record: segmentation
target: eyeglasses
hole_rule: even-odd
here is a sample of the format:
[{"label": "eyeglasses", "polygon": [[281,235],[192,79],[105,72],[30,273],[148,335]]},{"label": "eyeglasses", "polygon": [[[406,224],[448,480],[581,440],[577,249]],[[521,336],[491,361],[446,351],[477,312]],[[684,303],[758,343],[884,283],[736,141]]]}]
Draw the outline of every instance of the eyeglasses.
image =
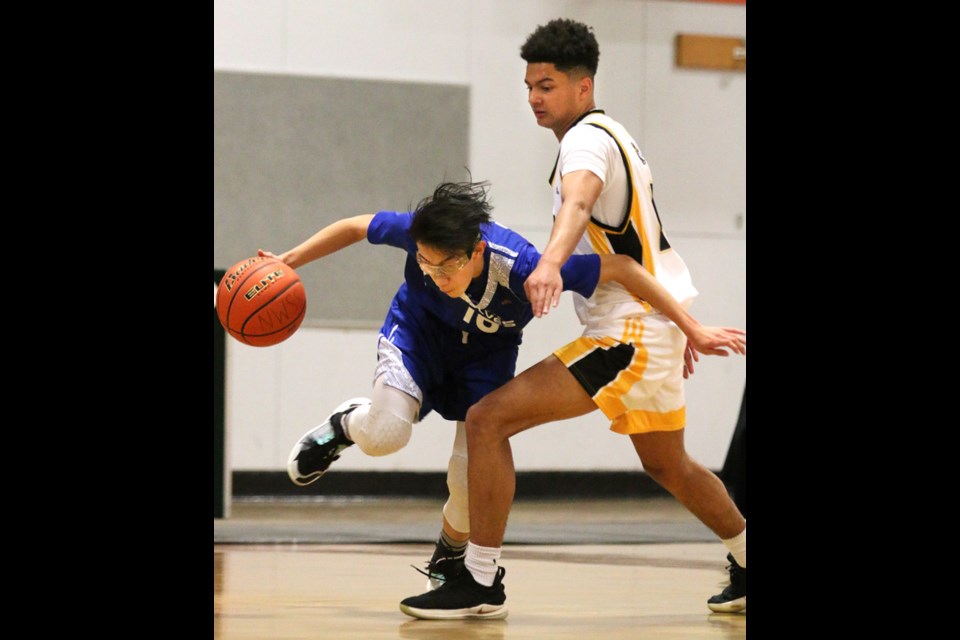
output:
[{"label": "eyeglasses", "polygon": [[436,278],[448,278],[453,276],[462,270],[469,262],[470,258],[465,255],[461,256],[454,264],[433,265],[426,261],[424,257],[417,251],[416,258],[417,262],[424,274],[431,275]]}]

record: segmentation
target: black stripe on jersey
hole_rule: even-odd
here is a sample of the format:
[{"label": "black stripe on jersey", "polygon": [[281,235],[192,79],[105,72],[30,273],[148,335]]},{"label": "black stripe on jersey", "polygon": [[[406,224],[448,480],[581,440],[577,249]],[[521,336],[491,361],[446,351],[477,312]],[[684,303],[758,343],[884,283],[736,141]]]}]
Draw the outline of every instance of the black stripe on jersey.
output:
[{"label": "black stripe on jersey", "polygon": [[[628,196],[624,222],[618,228],[606,225],[592,218],[593,223],[600,228],[608,231],[607,236],[614,248],[618,242],[614,239],[613,233],[624,234],[630,225],[630,211],[633,195],[632,171],[625,150],[618,139],[611,132],[601,125],[593,123],[586,123],[600,129],[607,133],[615,142],[623,160],[628,183]],[[660,230],[659,239],[659,251],[668,251],[671,247],[664,233],[662,222],[653,197],[653,187],[651,183],[651,200]],[[642,263],[640,256],[634,255],[637,260]]]},{"label": "black stripe on jersey", "polygon": [[[643,250],[639,235],[633,227],[632,221],[628,221],[628,232],[624,233],[606,233],[606,236],[615,254],[627,255],[633,258],[643,266]],[[590,224],[597,224],[594,220]]]},{"label": "black stripe on jersey", "polygon": [[[578,117],[576,121],[568,127],[568,131],[578,124],[581,121],[588,116],[595,113],[604,114],[605,112],[600,109],[593,109]],[[548,184],[552,186],[559,161],[559,157],[560,153],[558,148],[557,157],[549,178]]]},{"label": "black stripe on jersey", "polygon": [[660,239],[659,244],[661,253],[662,252],[672,248],[664,233],[661,219],[658,212],[653,194],[653,184],[650,185],[651,193],[651,199],[660,229]]},{"label": "black stripe on jersey", "polygon": [[633,194],[632,170],[624,150],[615,136],[611,132],[601,125],[593,123],[587,123],[588,126],[592,126],[601,130],[608,134],[614,141],[620,153],[624,165],[628,185],[627,192],[626,206],[623,221],[618,227],[610,226],[591,218],[597,226],[608,231],[622,234],[626,230],[630,220],[630,212],[632,204]]},{"label": "black stripe on jersey", "polygon": [[615,347],[608,349],[598,348],[571,365],[569,369],[581,385],[591,397],[596,395],[601,389],[615,380],[622,370],[626,369],[630,365],[635,353],[635,349],[632,345],[621,343]]}]

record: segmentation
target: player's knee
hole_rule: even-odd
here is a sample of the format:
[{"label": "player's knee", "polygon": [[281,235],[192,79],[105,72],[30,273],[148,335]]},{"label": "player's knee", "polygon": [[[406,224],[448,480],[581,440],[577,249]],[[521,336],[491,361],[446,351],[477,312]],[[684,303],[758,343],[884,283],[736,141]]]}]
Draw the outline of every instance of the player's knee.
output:
[{"label": "player's knee", "polygon": [[408,443],[412,433],[412,422],[387,411],[372,409],[357,429],[351,425],[350,434],[354,441],[365,454],[372,456],[384,456],[398,451]]},{"label": "player's knee", "polygon": [[466,429],[469,446],[474,447],[486,447],[495,445],[507,439],[503,433],[508,426],[499,409],[491,403],[486,403],[482,400],[469,409],[466,418]]}]

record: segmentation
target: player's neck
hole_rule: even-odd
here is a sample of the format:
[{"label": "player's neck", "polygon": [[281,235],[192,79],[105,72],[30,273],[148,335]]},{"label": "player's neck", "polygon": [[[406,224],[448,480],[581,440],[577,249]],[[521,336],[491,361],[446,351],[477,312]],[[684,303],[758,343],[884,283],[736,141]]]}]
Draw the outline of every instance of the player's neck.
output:
[{"label": "player's neck", "polygon": [[554,130],[554,131],[559,143],[563,138],[567,132],[589,114],[595,111],[600,111],[596,109],[595,102],[591,101],[589,105],[578,113],[577,115],[564,125]]}]

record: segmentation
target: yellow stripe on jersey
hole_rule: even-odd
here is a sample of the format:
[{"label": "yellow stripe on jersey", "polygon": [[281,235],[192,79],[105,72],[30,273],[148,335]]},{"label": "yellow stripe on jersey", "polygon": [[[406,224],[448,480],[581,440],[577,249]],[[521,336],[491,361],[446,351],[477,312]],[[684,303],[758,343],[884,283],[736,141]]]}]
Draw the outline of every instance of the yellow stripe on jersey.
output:
[{"label": "yellow stripe on jersey", "polygon": [[[609,231],[598,226],[591,221],[588,223],[586,231],[591,247],[596,254],[601,255],[613,255],[615,252],[609,241],[608,237]],[[649,312],[653,307],[643,299],[629,291],[627,291],[636,302],[642,305],[645,311]]]},{"label": "yellow stripe on jersey", "polygon": [[631,201],[628,218],[619,230],[606,230],[605,234],[621,235],[627,232],[631,227],[630,222],[639,236],[642,253],[642,263],[652,275],[656,276],[655,264],[653,259],[652,250],[648,240],[643,222],[643,215],[637,194],[638,188],[645,188],[646,185],[638,185],[634,183],[634,178],[639,174],[633,170],[631,163],[630,156],[624,148],[617,136],[607,127],[599,123],[590,121],[591,125],[602,129],[607,132],[617,145],[626,164],[625,168],[631,187]]},{"label": "yellow stripe on jersey", "polygon": [[587,233],[590,244],[594,252],[599,255],[612,255],[614,252],[607,238],[605,230],[590,222],[587,226]]},{"label": "yellow stripe on jersey", "polygon": [[621,340],[621,342],[633,344],[639,343],[643,333],[643,328],[642,319],[635,317],[624,318],[624,331]]}]

